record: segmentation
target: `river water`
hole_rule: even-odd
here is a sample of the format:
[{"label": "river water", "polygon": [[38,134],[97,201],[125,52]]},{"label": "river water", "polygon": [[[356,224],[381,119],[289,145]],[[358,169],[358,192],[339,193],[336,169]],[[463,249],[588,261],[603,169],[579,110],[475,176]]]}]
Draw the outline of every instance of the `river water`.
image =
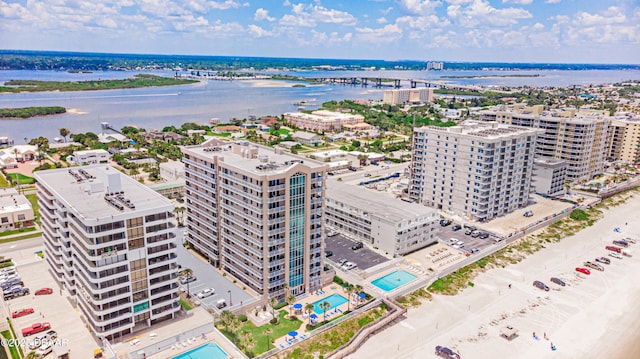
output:
[{"label": "river water", "polygon": [[[7,94],[0,94],[0,107],[61,106],[69,110],[66,114],[22,120],[0,120],[0,136],[8,136],[23,144],[23,137],[29,139],[42,136],[52,139],[59,135],[58,129],[64,127],[70,129],[72,133],[91,132],[100,133],[100,122],[108,122],[116,128],[132,125],[148,129],[160,129],[168,125],[180,125],[185,122],[207,123],[212,118],[219,118],[223,123],[233,117],[246,118],[250,116],[275,115],[298,110],[294,102],[307,101],[306,108],[313,109],[325,101],[349,99],[382,100],[383,90],[370,87],[335,85],[308,85],[304,87],[291,87],[290,83],[279,82],[274,86],[272,81],[204,81],[193,85],[119,90],[73,92],[50,92]],[[308,77],[380,77],[447,81],[451,83],[487,86],[562,86],[609,83],[630,80],[640,80],[640,70],[586,70],[582,71],[446,71],[442,72],[410,71],[331,71],[287,72],[287,74]],[[13,79],[27,79],[69,81],[78,81],[94,79],[118,79],[130,77],[139,72],[109,71],[78,74],[61,71],[45,71],[9,70],[0,72],[0,83]],[[528,77],[443,78],[443,76],[535,75],[539,76]],[[171,76],[173,72],[154,71],[149,73]]]}]

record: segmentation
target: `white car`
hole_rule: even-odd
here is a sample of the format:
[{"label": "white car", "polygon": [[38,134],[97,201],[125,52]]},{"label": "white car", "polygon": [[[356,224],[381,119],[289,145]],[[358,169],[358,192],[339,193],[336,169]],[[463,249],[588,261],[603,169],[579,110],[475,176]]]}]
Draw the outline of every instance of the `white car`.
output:
[{"label": "white car", "polygon": [[197,293],[196,296],[200,299],[202,299],[210,296],[215,294],[215,292],[214,288],[207,288]]},{"label": "white car", "polygon": [[609,256],[619,259],[623,259],[622,255],[620,253],[614,252],[609,252]]},{"label": "white car", "polygon": [[345,270],[350,270],[357,267],[357,264],[352,262],[350,262],[348,261],[342,265],[342,268]]},{"label": "white car", "polygon": [[627,237],[622,239],[629,243],[636,244],[637,242],[635,238]]}]

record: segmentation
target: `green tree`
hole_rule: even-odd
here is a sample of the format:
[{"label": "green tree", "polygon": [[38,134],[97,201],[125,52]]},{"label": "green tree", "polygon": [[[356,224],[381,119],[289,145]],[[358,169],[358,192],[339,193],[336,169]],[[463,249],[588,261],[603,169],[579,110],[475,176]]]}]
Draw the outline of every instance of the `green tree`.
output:
[{"label": "green tree", "polygon": [[319,304],[319,306],[323,311],[323,318],[325,322],[327,321],[326,314],[327,310],[331,308],[331,304],[327,301],[323,301],[323,302]]},{"label": "green tree", "polygon": [[353,293],[354,293],[355,289],[354,285],[353,284],[349,284],[346,289],[346,291],[348,294],[348,311],[350,311],[350,305]]},{"label": "green tree", "polygon": [[273,333],[273,330],[270,326],[263,331],[263,335],[265,335],[267,339],[267,351],[269,351],[270,347],[270,342],[271,344],[270,337]]},{"label": "green tree", "polygon": [[315,307],[314,304],[310,303],[307,303],[304,308],[305,310],[308,314],[309,320],[309,325],[311,322],[311,315],[314,311]]},{"label": "green tree", "polygon": [[62,136],[65,143],[67,140],[67,136],[70,135],[70,130],[69,130],[66,128],[60,128],[59,131],[60,136]]},{"label": "green tree", "polygon": [[193,276],[193,270],[188,268],[183,270],[183,274],[186,280],[187,288],[187,298],[189,298],[191,297],[189,288],[189,284],[190,280]]},{"label": "green tree", "polygon": [[275,313],[275,308],[274,308],[278,303],[278,299],[276,297],[272,297],[270,300],[270,304],[272,313],[272,317],[275,318],[276,318]]},{"label": "green tree", "polygon": [[289,306],[289,310],[291,315],[291,305],[295,302],[296,298],[297,297],[293,294],[289,294],[287,297],[287,303]]}]

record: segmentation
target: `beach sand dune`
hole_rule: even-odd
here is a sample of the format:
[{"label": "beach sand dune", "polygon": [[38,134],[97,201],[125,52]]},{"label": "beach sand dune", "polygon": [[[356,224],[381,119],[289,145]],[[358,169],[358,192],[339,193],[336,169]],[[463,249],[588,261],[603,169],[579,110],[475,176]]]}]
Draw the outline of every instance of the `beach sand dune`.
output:
[{"label": "beach sand dune", "polygon": [[[640,243],[633,246],[637,256],[620,260],[610,257],[611,265],[605,265],[605,272],[594,271],[589,275],[577,273],[574,269],[585,261],[608,255],[604,247],[613,239],[628,236],[640,237],[640,222],[633,222],[640,211],[640,201],[637,195],[621,205],[606,211],[603,218],[592,226],[556,244],[552,244],[515,265],[487,271],[474,279],[475,286],[455,296],[436,295],[432,301],[409,311],[404,325],[395,325],[369,339],[351,358],[376,358],[380,357],[415,358],[435,357],[433,353],[435,345],[443,345],[458,350],[464,359],[521,358],[525,359],[554,358],[640,358],[640,279]],[[500,337],[500,332],[507,324],[519,330],[519,336],[511,341]],[[546,292],[532,286],[533,280],[541,280],[552,289]],[[568,283],[564,288],[548,281],[551,276],[560,277]],[[622,234],[613,233],[614,227],[621,227]],[[551,350],[551,342],[557,350]]]}]

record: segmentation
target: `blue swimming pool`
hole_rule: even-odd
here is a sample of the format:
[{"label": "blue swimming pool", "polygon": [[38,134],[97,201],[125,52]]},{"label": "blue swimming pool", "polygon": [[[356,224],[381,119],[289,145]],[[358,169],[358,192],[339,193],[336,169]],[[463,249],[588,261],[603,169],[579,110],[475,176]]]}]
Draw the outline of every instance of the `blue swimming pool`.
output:
[{"label": "blue swimming pool", "polygon": [[224,359],[228,358],[228,354],[221,349],[217,344],[213,343],[208,343],[199,347],[174,357],[171,359]]},{"label": "blue swimming pool", "polygon": [[347,299],[341,295],[337,294],[333,294],[329,296],[319,300],[315,302],[313,302],[314,308],[314,312],[317,314],[323,314],[324,310],[320,308],[319,304],[320,304],[326,301],[327,302],[331,305],[327,312],[345,303],[347,303]]},{"label": "blue swimming pool", "polygon": [[385,291],[391,291],[416,279],[417,276],[403,270],[398,270],[370,282],[377,287]]}]

